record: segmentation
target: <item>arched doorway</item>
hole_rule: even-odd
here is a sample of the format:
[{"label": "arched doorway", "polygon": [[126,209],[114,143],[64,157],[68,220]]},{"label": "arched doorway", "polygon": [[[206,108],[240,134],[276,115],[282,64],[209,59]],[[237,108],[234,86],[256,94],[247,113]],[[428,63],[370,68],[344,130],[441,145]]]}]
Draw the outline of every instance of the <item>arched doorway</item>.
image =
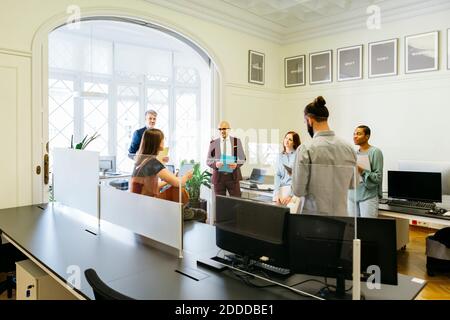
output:
[{"label": "arched doorway", "polygon": [[[42,34],[45,30],[38,31],[33,47],[33,71],[40,65],[42,84],[35,85],[40,79],[33,79],[33,103],[34,115],[39,118],[37,110],[41,102],[43,111],[41,151],[34,150],[34,163],[39,163],[45,153],[45,141],[50,141],[49,147],[70,145],[69,138],[73,135],[74,142],[93,131],[103,130],[103,139],[91,146],[93,150],[117,156],[118,167],[126,168],[127,157],[124,153],[130,133],[137,127],[142,126],[144,111],[149,108],[158,109],[160,126],[167,134],[172,151],[171,158],[175,163],[185,159],[192,159],[204,162],[201,156],[205,154],[211,134],[212,123],[217,122],[220,102],[219,94],[220,80],[218,69],[205,51],[191,41],[177,33],[163,27],[143,22],[139,19],[100,17],[90,17],[81,21],[80,25],[87,24],[103,23],[103,35],[98,28],[83,28],[78,36],[75,29],[70,29],[67,24],[52,31],[51,23],[46,25],[48,39],[43,39]],[[171,61],[171,67],[166,69],[166,79],[155,73],[139,71],[151,71],[151,66],[144,60],[144,65],[150,69],[140,68],[136,58],[130,58],[130,53],[136,46],[136,41],[139,37],[136,32],[138,28],[163,35],[172,42],[189,49],[191,58],[195,56],[194,67],[203,64],[203,70],[189,67],[189,63],[180,63],[182,50],[177,50],[173,47],[153,48],[146,50],[161,53],[165,50],[167,61]],[[62,36],[64,29],[74,36],[86,37],[84,50],[79,46],[75,46],[75,63],[62,62],[63,56],[53,52],[52,35]],[[109,62],[87,48],[96,48],[105,53],[108,39],[104,39],[108,23],[126,25],[133,29],[134,39],[122,35],[122,42],[118,39],[109,39],[112,48]],[[34,182],[33,202],[46,202],[48,198],[48,189],[43,178],[37,176]],[[153,66],[164,68],[162,64],[154,63]],[[76,71],[75,65],[82,66],[81,70]],[[145,54],[141,49],[140,56],[145,58]],[[146,47],[145,43],[139,43],[140,47]],[[67,108],[74,110],[68,113]],[[103,123],[98,122],[103,117]]]}]

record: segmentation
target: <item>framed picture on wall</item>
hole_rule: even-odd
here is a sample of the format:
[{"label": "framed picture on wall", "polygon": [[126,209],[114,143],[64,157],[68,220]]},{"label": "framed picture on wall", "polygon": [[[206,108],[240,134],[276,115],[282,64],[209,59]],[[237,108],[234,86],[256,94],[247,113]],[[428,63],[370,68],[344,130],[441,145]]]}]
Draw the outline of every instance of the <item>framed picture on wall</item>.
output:
[{"label": "framed picture on wall", "polygon": [[264,83],[264,71],[265,55],[262,53],[257,52],[252,50],[249,50],[249,67],[248,65],[249,80],[247,80],[251,83],[259,84],[263,85]]},{"label": "framed picture on wall", "polygon": [[448,29],[447,32],[447,69],[450,70],[450,29]]},{"label": "framed picture on wall", "polygon": [[407,36],[405,38],[405,73],[412,73],[438,70],[439,48],[439,31],[415,35]]},{"label": "framed picture on wall", "polygon": [[369,43],[368,47],[369,63],[369,78],[389,76],[398,75],[398,39],[392,39],[390,40],[381,41],[379,42]]},{"label": "framed picture on wall", "polygon": [[355,80],[362,79],[363,75],[362,57],[363,45],[359,45],[350,47],[338,49],[337,51],[338,77],[338,81],[342,81]]},{"label": "framed picture on wall", "polygon": [[289,87],[300,86],[305,85],[305,55],[300,55],[293,57],[285,58],[285,87]]},{"label": "framed picture on wall", "polygon": [[332,83],[332,50],[328,50],[324,51],[310,54],[310,84]]}]

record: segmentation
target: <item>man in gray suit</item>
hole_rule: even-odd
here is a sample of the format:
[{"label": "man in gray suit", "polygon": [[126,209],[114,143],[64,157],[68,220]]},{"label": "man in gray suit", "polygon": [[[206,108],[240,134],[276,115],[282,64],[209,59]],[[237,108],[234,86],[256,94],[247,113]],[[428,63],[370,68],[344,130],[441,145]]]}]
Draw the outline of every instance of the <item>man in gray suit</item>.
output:
[{"label": "man in gray suit", "polygon": [[[240,167],[244,164],[246,159],[240,139],[229,136],[230,126],[228,122],[222,121],[219,126],[218,130],[220,131],[221,137],[211,141],[208,152],[207,159],[207,165],[213,169],[213,172],[211,181],[216,195],[226,195],[226,190],[232,196],[241,197],[240,184],[239,182],[242,178]],[[234,158],[233,161],[226,161]]]},{"label": "man in gray suit", "polygon": [[334,132],[330,130],[328,123],[329,112],[323,97],[319,96],[303,110],[308,132],[313,139],[300,145],[296,152],[292,175],[292,186],[294,195],[305,198],[302,213],[335,216],[341,216],[354,215],[347,209],[347,197],[349,190],[355,187],[356,154],[352,146],[336,136]]}]

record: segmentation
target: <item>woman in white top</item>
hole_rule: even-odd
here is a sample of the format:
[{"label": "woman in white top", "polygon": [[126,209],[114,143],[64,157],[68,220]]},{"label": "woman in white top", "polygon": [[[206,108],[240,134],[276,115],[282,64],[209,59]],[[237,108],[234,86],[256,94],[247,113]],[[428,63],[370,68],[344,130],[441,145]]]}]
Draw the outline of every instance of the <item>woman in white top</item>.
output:
[{"label": "woman in white top", "polygon": [[292,182],[292,168],[294,164],[295,154],[296,149],[301,145],[299,134],[293,131],[290,131],[285,134],[283,141],[283,150],[279,155],[276,169],[274,189],[273,201],[283,205],[287,205],[291,201],[293,194],[291,186]]}]

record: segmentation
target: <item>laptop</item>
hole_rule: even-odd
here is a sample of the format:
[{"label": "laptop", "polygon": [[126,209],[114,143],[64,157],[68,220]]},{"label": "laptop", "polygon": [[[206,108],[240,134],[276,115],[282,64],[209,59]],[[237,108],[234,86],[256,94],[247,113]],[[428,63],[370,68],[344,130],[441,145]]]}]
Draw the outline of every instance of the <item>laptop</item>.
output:
[{"label": "laptop", "polygon": [[240,182],[244,187],[248,187],[249,188],[255,185],[262,184],[264,183],[265,179],[266,170],[254,168],[249,178]]}]

